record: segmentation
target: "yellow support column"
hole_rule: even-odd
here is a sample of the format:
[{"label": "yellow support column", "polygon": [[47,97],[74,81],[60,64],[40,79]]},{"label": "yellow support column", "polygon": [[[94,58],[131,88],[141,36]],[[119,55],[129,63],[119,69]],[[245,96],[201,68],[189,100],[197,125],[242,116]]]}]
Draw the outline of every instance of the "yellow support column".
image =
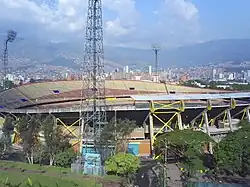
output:
[{"label": "yellow support column", "polygon": [[149,116],[149,125],[150,139],[150,148],[152,157],[156,156],[154,154],[154,146],[153,148],[154,140],[154,129],[153,120],[153,116],[151,113]]},{"label": "yellow support column", "polygon": [[250,121],[250,110],[249,112],[250,108],[249,106],[246,110],[246,116],[249,123]]},{"label": "yellow support column", "polygon": [[184,128],[183,129],[182,118],[181,113],[177,113],[177,121],[179,130],[183,130]]},{"label": "yellow support column", "polygon": [[230,129],[231,133],[233,130],[232,125],[232,121],[230,109],[227,109],[227,117]]},{"label": "yellow support column", "polygon": [[210,136],[209,123],[207,111],[205,111],[204,114],[204,123],[207,134]]}]

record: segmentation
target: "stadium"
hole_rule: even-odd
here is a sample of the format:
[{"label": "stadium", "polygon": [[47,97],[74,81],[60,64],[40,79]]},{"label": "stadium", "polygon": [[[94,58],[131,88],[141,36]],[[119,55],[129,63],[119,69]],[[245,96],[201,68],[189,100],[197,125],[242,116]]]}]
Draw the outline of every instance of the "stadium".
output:
[{"label": "stadium", "polygon": [[[240,120],[246,118],[250,120],[249,110],[250,106],[250,92],[231,92],[219,90],[206,89],[145,81],[115,80],[106,80],[105,85],[108,121],[115,117],[115,118],[135,120],[138,128],[130,135],[129,146],[135,155],[144,156],[148,156],[152,154],[153,144],[158,135],[169,130],[190,128],[191,127],[205,132],[219,140],[221,136],[237,128],[236,124]],[[33,114],[52,115],[56,118],[57,124],[62,126],[72,137],[72,143],[77,149],[78,145],[79,129],[78,125],[80,120],[79,113],[80,106],[82,81],[55,81],[53,82],[47,82],[27,84],[16,87],[1,93],[0,94],[1,103],[0,108],[0,112],[3,118],[9,113],[17,118],[23,115],[35,115]]]}]

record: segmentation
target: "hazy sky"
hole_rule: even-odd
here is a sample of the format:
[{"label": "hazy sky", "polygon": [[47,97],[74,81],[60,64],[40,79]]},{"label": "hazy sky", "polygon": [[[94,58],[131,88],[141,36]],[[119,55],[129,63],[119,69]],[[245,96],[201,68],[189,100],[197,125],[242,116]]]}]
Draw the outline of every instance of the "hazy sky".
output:
[{"label": "hazy sky", "polygon": [[[104,11],[104,20],[105,44],[110,45],[141,47],[146,48],[153,43],[159,43],[163,46],[176,46],[216,39],[227,38],[250,38],[250,4],[250,0],[103,0]],[[18,31],[20,36],[24,37],[38,36],[46,40],[53,40],[57,41],[70,40],[81,40],[84,35],[84,29],[87,4],[87,0],[0,0],[0,34],[9,29],[14,29]]]}]

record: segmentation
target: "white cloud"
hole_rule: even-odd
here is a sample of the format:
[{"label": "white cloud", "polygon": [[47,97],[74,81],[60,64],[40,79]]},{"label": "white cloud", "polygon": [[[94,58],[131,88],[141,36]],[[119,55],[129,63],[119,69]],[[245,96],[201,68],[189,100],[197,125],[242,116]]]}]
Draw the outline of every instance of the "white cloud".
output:
[{"label": "white cloud", "polygon": [[163,38],[165,38],[167,43],[171,45],[181,45],[192,42],[196,41],[200,30],[199,23],[199,12],[197,8],[191,1],[187,0],[165,0],[160,12],[161,12],[160,16],[163,18],[160,18],[159,24],[163,29],[161,30],[165,33],[165,37],[163,34]]},{"label": "white cloud", "polygon": [[0,10],[6,13],[0,15],[4,19],[9,19],[25,23],[30,22],[35,23],[39,25],[48,30],[53,30],[57,29],[63,32],[72,31],[76,31],[82,29],[84,25],[79,21],[83,18],[77,14],[81,9],[86,7],[86,5],[82,5],[79,0],[59,0],[56,9],[52,9],[53,5],[55,5],[55,0],[45,1],[39,1],[39,5],[36,1],[22,0],[0,0]]},{"label": "white cloud", "polygon": [[[177,45],[193,41],[199,32],[198,11],[194,4],[187,0],[162,0],[163,4],[161,4],[160,8],[151,12],[139,12],[136,8],[136,0],[103,0],[104,12],[104,24],[105,42],[106,44],[127,46],[125,45],[142,47],[149,46],[151,42],[156,42],[167,43],[170,45]],[[87,9],[87,0],[0,0],[0,26],[3,20],[17,23],[17,22],[25,27],[30,28],[28,25],[33,25],[34,32],[39,32],[40,35],[47,36],[49,35],[56,39],[69,37],[83,36]],[[143,14],[152,14],[152,17],[155,17],[155,22],[148,23]],[[112,13],[113,17],[109,17],[108,13]]]}]

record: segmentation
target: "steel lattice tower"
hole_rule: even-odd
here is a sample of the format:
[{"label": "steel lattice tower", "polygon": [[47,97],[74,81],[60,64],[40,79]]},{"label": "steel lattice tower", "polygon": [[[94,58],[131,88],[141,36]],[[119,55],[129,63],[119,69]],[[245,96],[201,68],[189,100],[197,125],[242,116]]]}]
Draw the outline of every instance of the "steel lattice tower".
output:
[{"label": "steel lattice tower", "polygon": [[3,58],[4,72],[3,87],[4,92],[6,89],[7,71],[8,73],[7,69],[8,71],[8,44],[9,42],[13,42],[16,38],[17,33],[15,31],[9,30],[7,34],[7,38],[4,41],[4,47]]},{"label": "steel lattice tower", "polygon": [[80,112],[81,118],[81,125],[82,139],[84,144],[88,144],[88,141],[95,140],[100,133],[102,125],[104,125],[106,121],[106,114],[105,91],[105,83],[104,60],[103,40],[102,17],[102,5],[101,0],[88,0],[88,8],[86,29],[85,48],[84,60],[82,70],[83,75],[82,76],[83,83],[82,84],[81,108]]}]

